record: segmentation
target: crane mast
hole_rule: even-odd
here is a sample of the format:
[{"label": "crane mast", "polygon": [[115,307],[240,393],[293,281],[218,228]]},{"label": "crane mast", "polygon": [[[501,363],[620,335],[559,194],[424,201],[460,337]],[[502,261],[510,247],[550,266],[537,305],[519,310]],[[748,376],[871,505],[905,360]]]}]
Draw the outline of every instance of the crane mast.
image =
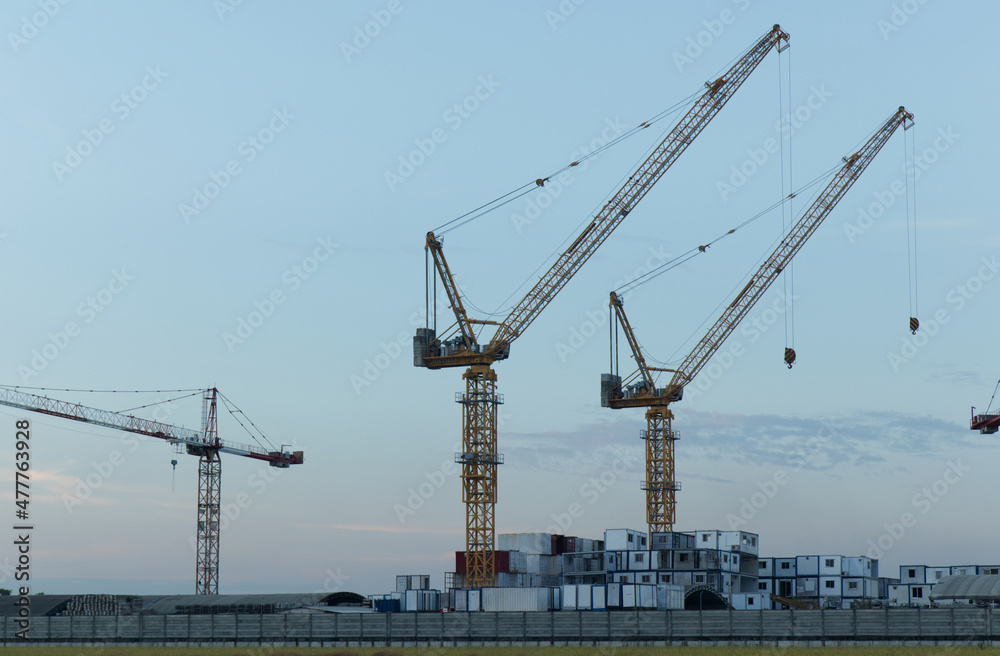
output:
[{"label": "crane mast", "polygon": [[[753,307],[871,162],[899,126],[907,129],[913,125],[913,115],[901,106],[858,151],[843,160],[843,165],[735,298],[675,370],[651,368],[647,366],[620,300],[613,291],[610,303],[618,324],[625,334],[638,370],[624,381],[615,371],[601,376],[601,405],[610,408],[646,407],[647,430],[641,434],[646,443],[646,478],[642,488],[646,491],[646,510],[649,532],[671,531],[675,522],[676,494],[681,485],[674,479],[674,443],[679,435],[672,430],[672,414],[668,404],[681,400],[684,386],[691,382]],[[655,388],[652,371],[673,373],[670,381],[664,388]]]},{"label": "crane mast", "polygon": [[[503,402],[502,395],[496,395],[496,374],[491,367],[494,362],[508,358],[512,342],[519,337],[702,131],[773,48],[781,51],[788,47],[789,35],[776,25],[764,35],[724,74],[714,81],[705,83],[706,90],[648,157],[592,219],[585,228],[501,323],[470,319],[466,313],[459,288],[445,260],[441,241],[431,232],[426,235],[425,250],[433,260],[436,278],[429,271],[428,290],[440,278],[456,322],[439,337],[429,311],[426,327],[418,329],[414,338],[414,365],[431,369],[465,367],[466,391],[455,399],[463,406],[463,433],[462,452],[456,455],[456,462],[462,466],[463,501],[466,505],[467,586],[476,587],[491,586],[494,582],[494,511],[496,499],[496,468],[504,459],[496,450],[497,407]],[[495,325],[496,331],[485,346],[478,343],[475,326]]]},{"label": "crane mast", "polygon": [[0,387],[0,405],[161,439],[178,446],[183,446],[188,454],[199,456],[199,488],[197,522],[196,563],[196,594],[218,594],[220,518],[221,484],[221,466],[220,453],[228,453],[267,462],[270,466],[284,468],[303,463],[303,452],[269,451],[255,446],[219,440],[217,428],[217,388],[210,388],[203,392],[202,432],[120,413],[98,409]]}]

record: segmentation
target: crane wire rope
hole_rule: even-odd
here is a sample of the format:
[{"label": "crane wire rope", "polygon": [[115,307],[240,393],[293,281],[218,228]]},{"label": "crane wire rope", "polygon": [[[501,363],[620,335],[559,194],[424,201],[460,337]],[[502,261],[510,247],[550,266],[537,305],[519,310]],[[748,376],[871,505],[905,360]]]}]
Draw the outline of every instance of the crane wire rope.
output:
[{"label": "crane wire rope", "polygon": [[[276,451],[278,450],[263,433],[242,410],[220,392],[218,394],[219,398],[223,400],[223,404],[240,425],[254,440],[257,444],[263,448],[269,448]],[[267,447],[258,440],[255,434],[246,427],[237,415],[238,414],[243,416],[246,420],[257,432],[264,441],[267,442]]]},{"label": "crane wire rope", "polygon": [[[784,236],[780,236],[772,241],[770,245],[758,259],[749,267],[747,271],[707,316],[666,360],[660,360],[649,353],[646,349],[642,348],[643,353],[654,363],[666,367],[677,364],[676,357],[695,337],[713,317],[717,315],[719,310],[727,301],[732,294],[736,292],[758,268]],[[814,187],[820,183],[831,178],[842,167],[838,165],[831,168],[788,196],[741,223],[735,228],[712,241],[708,245],[715,243],[774,210],[779,205],[790,200],[806,189]],[[682,255],[674,260],[686,259],[675,264],[668,262],[631,282],[616,291],[624,289],[633,289],[676,267],[692,258]],[[693,250],[695,255],[707,252],[707,245],[703,251],[701,246]],[[817,190],[810,203],[816,198],[821,190]]]},{"label": "crane wire rope", "polygon": [[531,192],[540,187],[544,187],[544,183],[551,179],[629,138],[644,129],[675,113],[681,108],[686,106],[697,96],[701,95],[704,91],[698,90],[651,118],[637,125],[615,138],[568,164],[544,177],[528,182],[437,227],[433,232],[440,237],[505,205]]}]

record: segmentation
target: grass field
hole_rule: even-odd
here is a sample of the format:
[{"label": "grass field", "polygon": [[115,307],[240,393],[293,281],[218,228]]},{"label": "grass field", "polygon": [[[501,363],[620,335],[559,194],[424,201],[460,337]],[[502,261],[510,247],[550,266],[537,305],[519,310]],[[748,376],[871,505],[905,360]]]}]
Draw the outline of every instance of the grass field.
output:
[{"label": "grass field", "polygon": [[0,654],[29,654],[33,656],[254,656],[540,656],[677,656],[755,656],[761,654],[779,654],[788,656],[1000,656],[1000,647],[900,646],[872,647],[673,647],[458,647],[447,648],[429,647],[397,648],[276,648],[269,647],[233,648],[147,647],[40,647],[12,647],[0,648]]}]

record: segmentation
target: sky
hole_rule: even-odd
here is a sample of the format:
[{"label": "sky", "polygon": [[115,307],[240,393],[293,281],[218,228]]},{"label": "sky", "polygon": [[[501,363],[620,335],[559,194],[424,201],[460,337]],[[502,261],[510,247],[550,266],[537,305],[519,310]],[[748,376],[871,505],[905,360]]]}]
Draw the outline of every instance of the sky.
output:
[{"label": "sky", "polygon": [[[436,588],[464,545],[464,513],[453,455],[460,436],[461,371],[413,368],[410,338],[423,323],[425,233],[526,183],[546,176],[700,91],[777,22],[792,36],[787,52],[771,52],[701,135],[497,364],[501,409],[498,533],[547,531],[600,539],[605,528],[644,528],[642,411],[601,409],[598,382],[609,366],[607,294],[622,283],[726,232],[841,162],[902,104],[916,116],[914,129],[891,140],[797,256],[790,280],[774,285],[675,407],[678,530],[739,528],[760,534],[761,555],[874,554],[890,577],[901,564],[997,564],[999,532],[986,509],[995,495],[993,439],[968,430],[970,405],[985,409],[1000,373],[995,334],[1000,247],[990,175],[998,153],[996,69],[985,53],[1000,13],[995,3],[879,0],[829,4],[744,0],[701,3],[575,0],[492,3],[339,2],[11,0],[0,8],[2,78],[0,268],[5,315],[0,384],[56,389],[165,390],[219,387],[271,441],[305,451],[305,464],[280,471],[234,455],[223,457],[220,592],[389,591],[397,574],[429,573]],[[153,439],[137,441],[113,431],[0,407],[7,434],[0,467],[13,522],[15,420],[31,420],[32,591],[168,594],[193,592],[197,461]],[[444,251],[474,316],[503,315],[677,119],[675,113],[586,161],[568,176],[446,234]],[[770,213],[628,295],[625,309],[650,359],[680,361],[782,232],[781,211]],[[114,411],[162,401],[181,393],[111,394],[45,391],[49,396]],[[199,397],[136,412],[198,429]],[[227,441],[253,442],[234,417],[224,412],[219,433]],[[8,526],[0,586],[10,588],[15,534]],[[914,283],[921,332],[908,333]],[[787,344],[799,353],[791,371],[781,361]],[[809,192],[789,208],[797,217]]]}]

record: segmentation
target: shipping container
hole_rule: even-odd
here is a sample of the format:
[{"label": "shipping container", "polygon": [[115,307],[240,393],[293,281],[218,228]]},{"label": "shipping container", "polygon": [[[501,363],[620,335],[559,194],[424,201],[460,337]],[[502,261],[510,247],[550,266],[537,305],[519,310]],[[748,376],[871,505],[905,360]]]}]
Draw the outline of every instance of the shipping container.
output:
[{"label": "shipping container", "polygon": [[660,610],[684,610],[684,586],[677,585],[660,584],[656,586],[656,608]]},{"label": "shipping container", "polygon": [[627,609],[636,608],[637,606],[636,584],[624,584],[621,586],[622,594],[622,598],[621,607]]},{"label": "shipping container", "polygon": [[478,589],[470,589],[468,592],[468,601],[467,608],[469,612],[478,612],[482,610],[481,603],[481,591]]},{"label": "shipping container", "polygon": [[[509,551],[493,551],[493,556],[494,572],[510,572]],[[455,554],[456,567],[455,572],[464,576],[467,574],[467,556],[465,551],[457,551]],[[427,586],[423,588],[414,588],[417,589],[429,589],[429,577],[427,577]],[[397,586],[398,582],[399,577],[397,577]]]},{"label": "shipping container", "polygon": [[606,608],[610,610],[622,608],[622,594],[621,592],[622,584],[614,582],[610,582],[606,584]]},{"label": "shipping container", "polygon": [[621,551],[644,550],[648,548],[646,533],[630,529],[607,529],[605,532],[605,540],[606,550],[611,551]]},{"label": "shipping container", "polygon": [[577,585],[563,585],[561,589],[562,591],[562,610],[577,610]]},{"label": "shipping container", "polygon": [[482,606],[485,612],[513,612],[546,611],[550,610],[551,594],[549,588],[510,588],[495,587],[491,588],[483,588],[481,592]]},{"label": "shipping container", "polygon": [[657,605],[657,591],[655,585],[637,585],[637,607],[644,609],[655,609]]},{"label": "shipping container", "polygon": [[592,610],[592,585],[588,584],[578,584],[576,587],[576,601],[578,610]]},{"label": "shipping container", "polygon": [[901,584],[921,583],[920,584],[926,583],[925,572],[926,568],[924,566],[902,565],[900,568],[900,574],[899,578]]},{"label": "shipping container", "polygon": [[592,588],[592,607],[594,611],[603,611],[607,610],[607,599],[606,597],[607,585],[594,585]]},{"label": "shipping container", "polygon": [[796,556],[796,576],[819,576],[819,556]]}]

